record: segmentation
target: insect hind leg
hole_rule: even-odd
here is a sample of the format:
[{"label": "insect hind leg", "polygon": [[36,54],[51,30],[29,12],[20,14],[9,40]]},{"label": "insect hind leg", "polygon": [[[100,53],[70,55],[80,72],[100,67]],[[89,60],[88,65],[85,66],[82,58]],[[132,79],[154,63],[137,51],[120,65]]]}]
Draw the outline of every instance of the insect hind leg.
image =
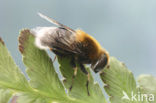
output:
[{"label": "insect hind leg", "polygon": [[74,73],[72,77],[72,81],[71,85],[69,89],[71,92],[74,82],[74,80],[77,74],[77,70],[78,68],[76,66],[75,59],[76,58],[72,57],[71,62],[70,62],[73,69],[74,69]]},{"label": "insect hind leg", "polygon": [[90,74],[88,72],[85,68],[83,64],[80,63],[80,67],[81,71],[87,75],[87,80],[86,84],[88,96],[90,96],[89,87],[90,78]]}]

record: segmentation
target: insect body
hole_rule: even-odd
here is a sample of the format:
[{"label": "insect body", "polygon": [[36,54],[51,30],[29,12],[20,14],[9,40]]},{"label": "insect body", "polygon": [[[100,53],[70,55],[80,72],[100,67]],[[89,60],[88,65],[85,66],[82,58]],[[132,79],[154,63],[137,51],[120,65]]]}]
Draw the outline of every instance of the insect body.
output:
[{"label": "insect body", "polygon": [[[84,64],[91,64],[91,67],[95,73],[96,73],[102,70],[107,64],[108,66],[109,59],[109,55],[107,51],[101,47],[99,43],[92,37],[83,31],[81,30],[74,30],[48,17],[43,15],[44,14],[39,14],[41,17],[59,26],[60,27],[39,27],[35,29],[32,30],[32,32],[36,37],[36,41],[35,39],[36,46],[42,49],[46,49],[48,48],[52,50],[56,55],[63,56],[70,56],[72,57],[71,64],[73,67],[74,71],[75,71],[73,76],[72,78],[73,80],[77,73],[76,62],[79,63],[80,67],[80,68],[88,77],[87,85],[87,89],[88,89],[89,77],[89,75],[84,66]],[[72,84],[70,88],[71,90],[72,86]],[[88,90],[88,94],[89,96],[89,92]]]}]

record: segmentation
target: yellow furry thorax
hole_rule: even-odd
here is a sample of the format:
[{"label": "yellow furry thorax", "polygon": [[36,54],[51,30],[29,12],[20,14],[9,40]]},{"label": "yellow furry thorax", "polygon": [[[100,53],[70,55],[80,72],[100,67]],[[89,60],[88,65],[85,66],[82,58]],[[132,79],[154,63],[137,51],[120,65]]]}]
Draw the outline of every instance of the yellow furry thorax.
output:
[{"label": "yellow furry thorax", "polygon": [[78,41],[82,41],[86,38],[88,38],[92,40],[93,40],[97,47],[97,48],[102,49],[101,45],[99,44],[97,40],[85,32],[79,29],[76,30],[77,37],[76,38]]},{"label": "yellow furry thorax", "polygon": [[97,40],[88,34],[83,31],[79,29],[77,29],[76,32],[76,40],[80,42],[83,42],[86,38],[91,40],[92,41],[93,41],[91,45],[94,47],[94,50],[90,51],[91,55],[89,56],[92,58],[98,58],[101,54],[106,53],[104,54],[109,55],[107,51],[103,48],[101,46]]}]

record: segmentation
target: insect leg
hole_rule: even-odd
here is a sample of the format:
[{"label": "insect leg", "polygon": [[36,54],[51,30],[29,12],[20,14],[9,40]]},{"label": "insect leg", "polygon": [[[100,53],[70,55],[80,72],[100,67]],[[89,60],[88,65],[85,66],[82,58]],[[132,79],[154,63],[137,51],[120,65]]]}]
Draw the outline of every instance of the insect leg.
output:
[{"label": "insect leg", "polygon": [[56,54],[52,62],[54,63],[56,59]]},{"label": "insect leg", "polygon": [[90,96],[89,89],[90,76],[90,75],[85,68],[83,64],[80,63],[80,67],[81,71],[87,75],[87,80],[86,84],[88,96]]},{"label": "insect leg", "polygon": [[72,85],[73,87],[75,77],[77,74],[77,69],[74,57],[72,57],[71,62],[71,66],[73,67],[74,71],[74,73],[72,77],[72,83],[69,89],[71,92],[72,88]]}]

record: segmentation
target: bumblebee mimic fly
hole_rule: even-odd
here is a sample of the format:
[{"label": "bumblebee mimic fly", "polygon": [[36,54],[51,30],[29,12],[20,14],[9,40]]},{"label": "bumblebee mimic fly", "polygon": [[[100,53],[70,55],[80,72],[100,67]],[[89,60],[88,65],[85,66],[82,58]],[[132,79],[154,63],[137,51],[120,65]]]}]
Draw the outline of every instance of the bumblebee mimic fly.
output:
[{"label": "bumblebee mimic fly", "polygon": [[107,51],[103,48],[101,46],[97,41],[96,39],[95,39],[91,36],[83,31],[79,29],[78,30],[74,30],[44,15],[40,13],[39,12],[39,16],[44,19],[58,26],[59,27],[37,27],[36,29],[32,29],[32,32],[35,36],[35,43],[38,48],[43,49],[49,49],[54,53],[59,56],[69,56],[72,58],[71,61],[71,66],[72,66],[74,70],[74,74],[73,74],[71,86],[69,89],[71,90],[73,85],[74,79],[77,73],[77,70],[76,63],[78,63],[82,72],[86,74],[88,78],[86,83],[88,95],[90,95],[89,92],[88,88],[89,82],[89,74],[86,69],[85,70],[84,64],[91,64],[91,67],[95,73],[100,72],[106,66],[109,64],[109,55]]}]

